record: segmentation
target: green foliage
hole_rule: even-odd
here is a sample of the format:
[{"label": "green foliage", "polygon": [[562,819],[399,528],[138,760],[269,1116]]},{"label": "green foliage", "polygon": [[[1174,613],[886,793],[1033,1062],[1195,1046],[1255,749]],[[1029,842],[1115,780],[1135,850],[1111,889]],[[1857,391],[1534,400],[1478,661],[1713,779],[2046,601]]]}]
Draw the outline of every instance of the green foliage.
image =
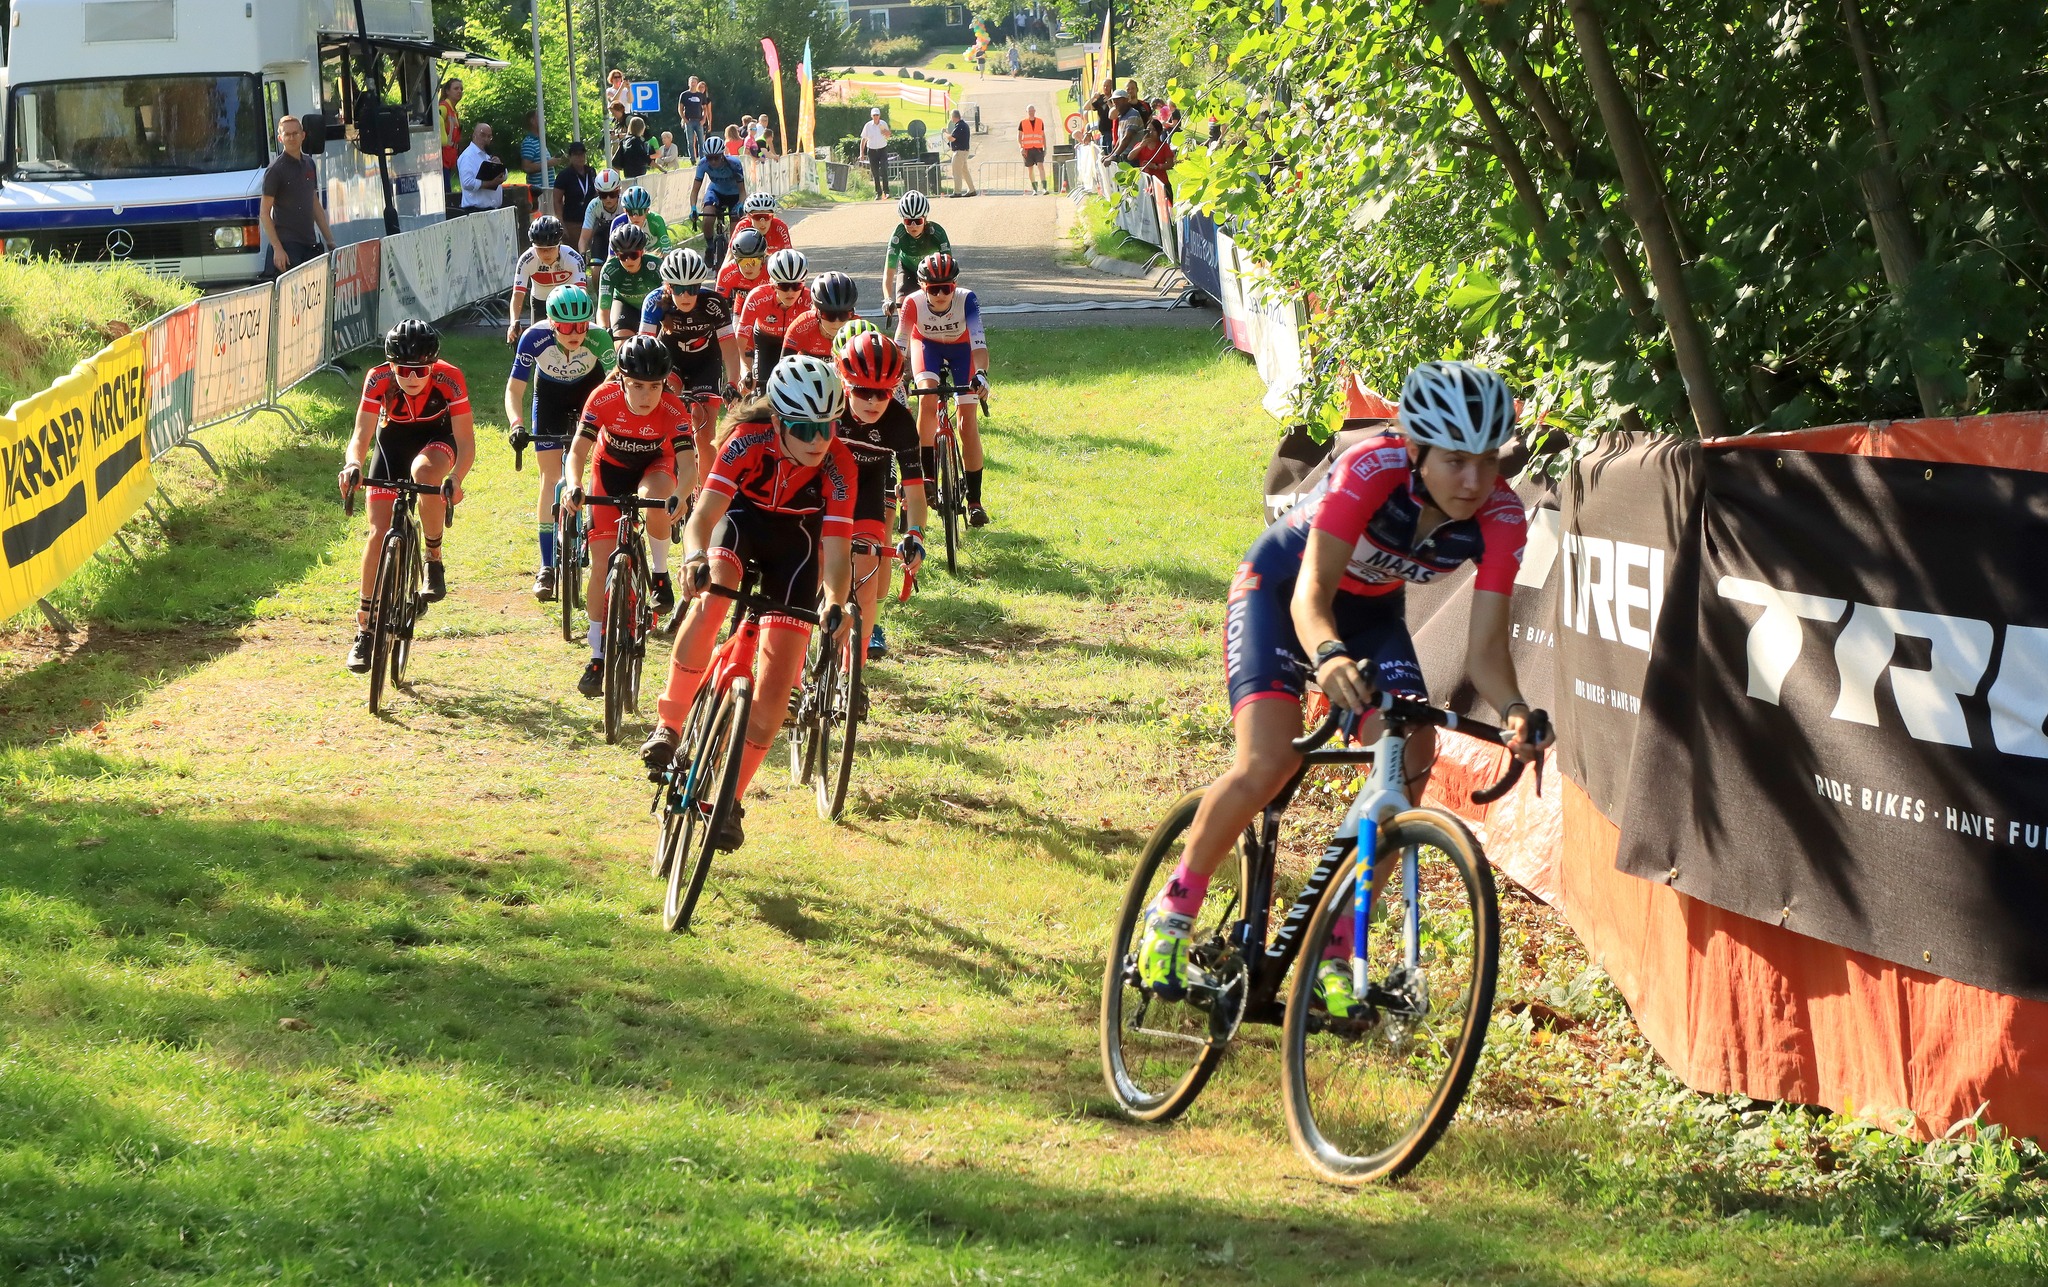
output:
[{"label": "green foliage", "polygon": [[[2048,207],[2037,187],[2048,144],[2028,120],[2048,90],[2048,17],[2037,8],[1861,0],[1896,161],[1890,163],[1877,138],[1840,6],[1715,0],[1693,7],[1624,0],[1601,8],[1605,40],[1650,150],[1719,396],[1735,426],[1783,427],[1919,414],[1916,375],[1948,410],[2007,410],[2048,404]],[[1635,277],[1652,278],[1563,0],[1523,0],[1473,7],[1419,1],[1292,3],[1280,24],[1256,0],[1197,0],[1182,13],[1149,4],[1139,20],[1167,33],[1179,67],[1173,96],[1188,116],[1225,122],[1224,145],[1182,153],[1180,192],[1235,222],[1240,242],[1288,288],[1316,296],[1308,338],[1329,391],[1343,362],[1386,389],[1418,359],[1460,355],[1492,363],[1584,426],[1608,425],[1629,408],[1659,428],[1689,423],[1668,329],[1654,312],[1632,317],[1602,242],[1611,237]],[[1863,179],[1889,162],[1903,181],[1911,238],[1924,259],[1898,290],[1881,262]],[[1506,142],[1493,135],[1456,63],[1469,57],[1480,98],[1500,115]],[[1527,168],[1535,202],[1515,190],[1509,163]],[[1553,104],[1562,139],[1541,118]]]},{"label": "green foliage", "polygon": [[135,264],[80,265],[54,259],[0,258],[0,408],[41,390],[120,334],[196,297],[199,292],[181,281],[149,274]]},{"label": "green foliage", "polygon": [[918,58],[925,52],[928,43],[921,34],[911,33],[877,39],[867,44],[862,60],[869,64],[893,66]]}]

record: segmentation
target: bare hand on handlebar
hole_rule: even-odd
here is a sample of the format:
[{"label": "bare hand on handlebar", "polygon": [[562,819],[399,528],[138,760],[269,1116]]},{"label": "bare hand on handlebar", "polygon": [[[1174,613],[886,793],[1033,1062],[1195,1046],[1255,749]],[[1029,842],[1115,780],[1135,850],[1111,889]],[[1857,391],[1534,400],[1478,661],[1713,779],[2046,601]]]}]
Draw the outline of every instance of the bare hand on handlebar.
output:
[{"label": "bare hand on handlebar", "polygon": [[1524,763],[1538,763],[1540,772],[1540,756],[1556,742],[1555,731],[1546,712],[1532,709],[1524,703],[1510,703],[1509,712],[1503,719],[1503,727],[1508,736],[1504,741],[1517,759]]},{"label": "bare hand on handlebar", "polygon": [[1345,653],[1333,652],[1316,669],[1316,681],[1334,707],[1340,707],[1356,712],[1363,712],[1374,702],[1376,691],[1355,660]]}]

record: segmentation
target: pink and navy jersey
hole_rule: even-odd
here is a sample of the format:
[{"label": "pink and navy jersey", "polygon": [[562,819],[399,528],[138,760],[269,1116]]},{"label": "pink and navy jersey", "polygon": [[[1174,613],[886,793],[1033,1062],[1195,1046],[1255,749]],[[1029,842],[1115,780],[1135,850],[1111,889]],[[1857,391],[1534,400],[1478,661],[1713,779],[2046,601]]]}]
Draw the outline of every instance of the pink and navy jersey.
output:
[{"label": "pink and navy jersey", "polygon": [[1445,521],[1427,534],[1417,531],[1426,500],[1410,467],[1405,438],[1390,435],[1367,439],[1342,454],[1314,489],[1270,529],[1267,536],[1285,544],[1299,561],[1312,530],[1326,532],[1353,547],[1340,591],[1367,596],[1392,594],[1408,584],[1427,584],[1469,562],[1476,563],[1475,589],[1511,594],[1527,535],[1523,506],[1505,479],[1500,479],[1470,519]]}]

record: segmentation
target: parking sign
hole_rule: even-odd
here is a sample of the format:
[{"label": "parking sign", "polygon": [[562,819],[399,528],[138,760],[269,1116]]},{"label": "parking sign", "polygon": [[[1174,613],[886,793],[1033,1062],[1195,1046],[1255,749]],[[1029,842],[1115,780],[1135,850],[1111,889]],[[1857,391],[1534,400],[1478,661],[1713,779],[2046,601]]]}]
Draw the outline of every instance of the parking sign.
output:
[{"label": "parking sign", "polygon": [[629,110],[635,113],[645,113],[659,111],[660,101],[659,82],[630,82],[630,93]]}]

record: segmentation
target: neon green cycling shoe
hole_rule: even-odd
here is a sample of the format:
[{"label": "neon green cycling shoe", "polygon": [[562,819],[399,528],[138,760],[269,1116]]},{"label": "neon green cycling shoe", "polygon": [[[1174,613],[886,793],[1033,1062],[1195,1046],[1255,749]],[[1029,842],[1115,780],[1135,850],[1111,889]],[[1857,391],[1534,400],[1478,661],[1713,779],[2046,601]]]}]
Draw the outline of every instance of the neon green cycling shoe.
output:
[{"label": "neon green cycling shoe", "polygon": [[1193,925],[1192,917],[1166,912],[1155,906],[1146,911],[1142,936],[1137,953],[1139,985],[1166,1000],[1178,1000],[1185,995],[1187,956]]},{"label": "neon green cycling shoe", "polygon": [[1352,1015],[1358,1004],[1353,985],[1350,960],[1341,958],[1326,958],[1318,965],[1315,984],[1315,995],[1332,1018],[1346,1018]]}]

